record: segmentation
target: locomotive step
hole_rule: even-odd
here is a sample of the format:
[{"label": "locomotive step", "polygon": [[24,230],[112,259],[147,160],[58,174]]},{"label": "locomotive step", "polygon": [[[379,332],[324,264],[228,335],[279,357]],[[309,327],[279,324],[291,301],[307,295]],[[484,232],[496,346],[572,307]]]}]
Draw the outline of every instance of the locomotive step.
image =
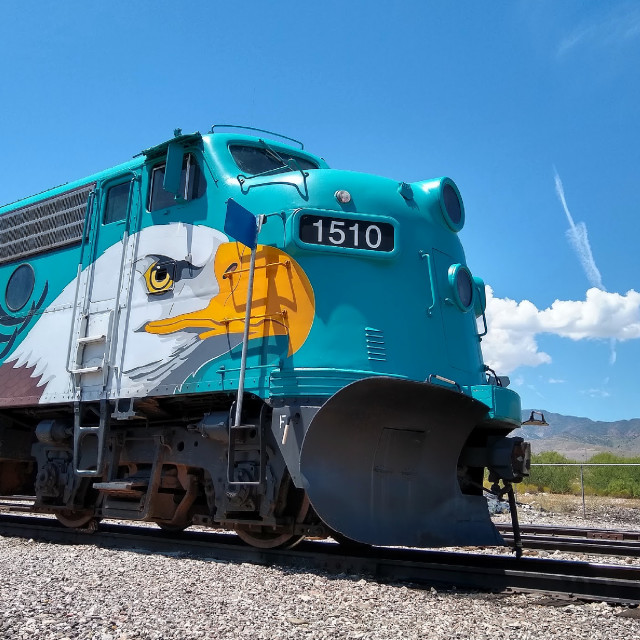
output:
[{"label": "locomotive step", "polygon": [[94,483],[93,485],[94,489],[107,494],[122,497],[140,498],[145,494],[148,486],[148,482],[144,480],[124,480],[120,481],[104,482]]},{"label": "locomotive step", "polygon": [[106,340],[106,335],[102,334],[102,335],[89,336],[83,337],[77,339],[77,343],[81,345],[86,345],[86,344],[102,342]]},{"label": "locomotive step", "polygon": [[90,367],[76,369],[72,369],[71,372],[73,374],[81,374],[92,373],[97,372],[102,370],[104,368],[101,366],[94,366]]}]

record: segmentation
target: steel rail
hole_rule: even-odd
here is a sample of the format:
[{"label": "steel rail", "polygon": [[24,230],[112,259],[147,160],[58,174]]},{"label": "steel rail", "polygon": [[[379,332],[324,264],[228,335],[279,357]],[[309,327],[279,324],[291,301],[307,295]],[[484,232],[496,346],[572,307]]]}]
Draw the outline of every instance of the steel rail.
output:
[{"label": "steel rail", "polygon": [[534,558],[522,558],[461,552],[360,547],[348,550],[330,542],[306,541],[291,550],[274,550],[258,549],[244,545],[237,536],[206,531],[188,530],[177,536],[151,527],[104,524],[93,535],[63,527],[53,519],[6,515],[0,517],[0,535],[31,538],[59,544],[85,544],[144,553],[168,553],[237,563],[248,562],[261,565],[292,567],[301,571],[368,576],[383,582],[407,582],[444,589],[453,587],[471,590],[533,592],[573,598],[577,600],[600,601],[622,604],[640,604],[640,568]]},{"label": "steel rail", "polygon": [[[521,524],[520,528],[523,533],[569,536],[599,539],[624,540],[633,540],[640,541],[640,531],[598,528],[548,525],[543,525]],[[507,532],[511,531],[511,524],[496,524],[496,527],[501,531]]]},{"label": "steel rail", "polygon": [[[640,532],[624,530],[596,529],[539,525],[520,525],[520,531],[524,548],[550,550],[561,550],[582,553],[636,557],[640,557]],[[513,531],[510,525],[500,524],[496,526],[507,542],[513,542]]]}]

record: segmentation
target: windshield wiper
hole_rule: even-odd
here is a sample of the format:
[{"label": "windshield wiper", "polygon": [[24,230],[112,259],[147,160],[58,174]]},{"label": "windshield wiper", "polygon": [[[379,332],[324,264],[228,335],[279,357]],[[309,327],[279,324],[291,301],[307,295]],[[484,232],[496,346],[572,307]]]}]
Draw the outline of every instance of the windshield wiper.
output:
[{"label": "windshield wiper", "polygon": [[[247,176],[243,174],[238,174],[237,179],[241,187],[244,188],[244,183],[248,180],[269,175],[281,173],[284,169],[291,172],[299,172],[302,176],[306,192],[307,188],[306,180],[309,174],[303,170],[297,158],[293,156],[290,157],[289,161],[285,161],[276,151],[267,144],[265,140],[259,138],[259,142],[263,145],[266,152],[271,158],[279,162],[281,166],[270,169],[260,173]],[[294,185],[299,190],[296,184]]]},{"label": "windshield wiper", "polygon": [[285,162],[283,158],[273,149],[267,144],[265,140],[261,139],[259,141],[263,144],[268,155],[277,161],[280,162],[282,167],[286,167],[290,170],[292,169],[287,162]]}]

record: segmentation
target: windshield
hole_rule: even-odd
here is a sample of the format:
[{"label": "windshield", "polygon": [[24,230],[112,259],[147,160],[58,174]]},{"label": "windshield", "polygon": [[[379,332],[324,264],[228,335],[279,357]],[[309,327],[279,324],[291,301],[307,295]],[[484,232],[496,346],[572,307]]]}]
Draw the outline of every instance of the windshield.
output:
[{"label": "windshield", "polygon": [[266,147],[260,147],[245,145],[231,145],[229,149],[235,162],[241,171],[246,174],[261,174],[269,172],[274,173],[293,170],[287,165],[291,160],[295,160],[294,169],[299,168],[303,170],[314,169],[318,169],[318,165],[310,160],[295,154],[278,149],[273,149]]}]

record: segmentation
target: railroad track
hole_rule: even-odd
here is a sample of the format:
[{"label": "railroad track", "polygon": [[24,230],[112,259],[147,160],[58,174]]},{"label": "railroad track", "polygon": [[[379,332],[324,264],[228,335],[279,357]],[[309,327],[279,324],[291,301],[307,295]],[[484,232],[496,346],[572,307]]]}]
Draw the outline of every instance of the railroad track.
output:
[{"label": "railroad track", "polygon": [[[524,549],[534,549],[603,555],[634,557],[640,557],[640,531],[583,528],[579,527],[564,527],[548,525],[520,525],[521,537]],[[29,513],[34,500],[32,496],[3,496],[0,500],[0,513]],[[511,525],[505,524],[495,524],[508,545],[513,545],[513,533]]]},{"label": "railroad track", "polygon": [[0,513],[6,512],[17,513],[29,513],[35,501],[32,496],[26,496],[17,495],[13,496],[2,496],[0,499]]},{"label": "railroad track", "polygon": [[376,548],[358,548],[348,550],[332,542],[306,541],[291,550],[266,550],[245,546],[236,536],[207,531],[189,530],[176,536],[154,528],[126,525],[101,524],[99,530],[92,535],[63,527],[53,519],[6,515],[0,517],[0,535],[31,538],[61,544],[86,544],[131,551],[180,554],[230,562],[286,566],[312,572],[317,571],[371,576],[379,581],[406,582],[440,588],[455,588],[500,591],[534,592],[573,598],[577,600],[603,601],[622,604],[640,604],[640,568],[532,558],[423,550]]},{"label": "railroad track", "polygon": [[[564,527],[541,525],[521,525],[520,530],[523,547],[531,549],[554,550],[605,555],[640,557],[640,531],[630,531],[603,529],[592,529],[577,527]],[[497,528],[508,543],[513,543],[513,531],[511,525],[497,524]]]}]

